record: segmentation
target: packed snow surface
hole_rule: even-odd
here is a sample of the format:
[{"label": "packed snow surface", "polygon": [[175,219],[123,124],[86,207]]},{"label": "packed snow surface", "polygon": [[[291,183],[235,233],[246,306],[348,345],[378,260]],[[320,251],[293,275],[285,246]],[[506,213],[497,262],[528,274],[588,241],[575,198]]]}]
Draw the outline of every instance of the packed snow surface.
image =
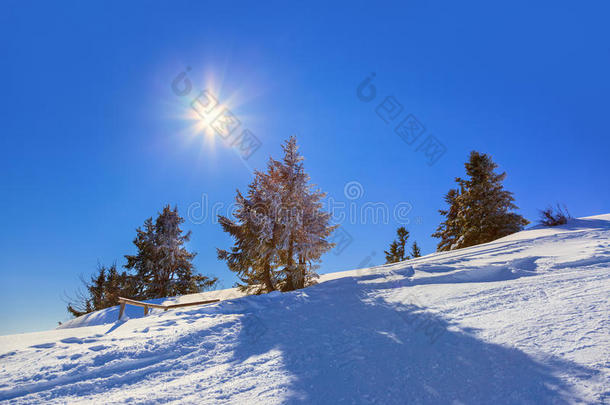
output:
[{"label": "packed snow surface", "polygon": [[319,284],[296,292],[243,297],[233,289],[157,301],[186,302],[217,297],[224,300],[216,304],[166,311],[154,311],[144,318],[142,308],[128,307],[126,319],[117,322],[118,309],[112,308],[75,319],[57,330],[0,337],[0,403],[186,403],[209,404],[236,403],[394,404],[403,403],[480,404],[610,403],[610,215],[573,219],[567,225],[553,228],[535,228],[486,244],[450,252],[438,253],[396,264],[323,275]]}]

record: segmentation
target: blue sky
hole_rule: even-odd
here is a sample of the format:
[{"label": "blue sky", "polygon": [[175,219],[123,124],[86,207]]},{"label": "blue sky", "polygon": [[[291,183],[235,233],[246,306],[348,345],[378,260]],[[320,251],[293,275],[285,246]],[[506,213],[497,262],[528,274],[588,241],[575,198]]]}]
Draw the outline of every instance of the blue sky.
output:
[{"label": "blue sky", "polygon": [[[574,217],[610,212],[608,95],[610,88],[610,27],[606,22],[610,8],[606,2],[532,4],[525,2],[494,3],[430,2],[315,4],[288,7],[282,2],[260,4],[211,2],[64,2],[64,6],[43,2],[4,1],[0,7],[0,72],[4,93],[0,100],[1,271],[2,334],[47,329],[68,318],[62,297],[79,287],[78,276],[93,273],[98,262],[124,264],[124,255],[133,253],[134,230],[168,203],[177,206],[183,215],[204,197],[212,205],[229,207],[238,188],[243,190],[252,178],[247,167],[263,169],[268,156],[280,157],[280,142],[296,133],[312,180],[336,200],[361,206],[367,202],[410,205],[408,230],[426,254],[434,251],[437,241],[430,237],[440,220],[437,210],[471,150],[489,153],[508,175],[504,186],[514,193],[520,214],[535,221],[537,210],[555,202],[565,203]],[[207,88],[263,143],[245,162],[228,141],[193,131],[197,121],[188,118],[190,100]],[[339,254],[325,255],[320,272],[347,270],[365,262],[379,265],[398,224],[393,218],[385,223],[346,223],[343,227],[354,240]],[[218,276],[227,288],[236,280],[216,258],[215,247],[230,247],[230,240],[211,219],[185,223],[193,233],[189,247],[199,253],[194,262],[200,272]],[[410,146],[393,131],[397,123],[412,113],[427,131]],[[417,145],[432,134],[447,150],[432,166]],[[375,108],[389,96],[402,105],[401,114],[390,123],[383,122]],[[367,103],[357,97],[357,86],[373,72],[377,98]],[[186,67],[193,92],[181,97],[172,92],[172,82]],[[343,190],[348,182],[358,182],[362,196],[354,201],[346,198]]]}]

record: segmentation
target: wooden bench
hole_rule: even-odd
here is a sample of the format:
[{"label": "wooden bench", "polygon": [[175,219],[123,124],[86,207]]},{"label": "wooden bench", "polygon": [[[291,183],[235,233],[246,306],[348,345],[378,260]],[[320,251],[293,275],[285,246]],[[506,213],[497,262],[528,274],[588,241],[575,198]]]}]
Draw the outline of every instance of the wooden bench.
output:
[{"label": "wooden bench", "polygon": [[130,305],[142,307],[144,308],[144,316],[148,315],[149,308],[153,308],[162,309],[166,311],[169,309],[191,306],[207,304],[221,301],[217,299],[185,303],[165,305],[155,304],[143,302],[121,297],[119,297],[118,301],[120,305],[120,310],[118,319],[120,320],[124,312],[125,305]]}]

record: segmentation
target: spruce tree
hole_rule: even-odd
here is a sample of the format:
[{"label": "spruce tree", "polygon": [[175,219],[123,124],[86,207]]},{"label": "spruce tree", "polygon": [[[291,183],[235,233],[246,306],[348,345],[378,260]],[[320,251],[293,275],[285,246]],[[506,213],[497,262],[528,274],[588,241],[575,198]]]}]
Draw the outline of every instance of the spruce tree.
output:
[{"label": "spruce tree", "polygon": [[391,243],[388,251],[384,251],[386,258],[386,263],[394,263],[410,259],[409,256],[406,256],[406,244],[409,237],[409,233],[404,226],[397,229],[397,234],[398,238]]},{"label": "spruce tree", "polygon": [[134,244],[138,250],[137,255],[126,255],[127,263],[124,267],[134,271],[135,295],[137,299],[144,299],[159,298],[200,292],[213,287],[218,279],[204,276],[195,272],[192,261],[196,254],[188,251],[184,245],[190,240],[190,231],[183,234],[180,226],[185,220],[179,216],[177,207],[172,210],[168,204],[159,215],[154,223],[150,217],[144,222],[144,229],[138,228]]},{"label": "spruce tree", "polygon": [[142,228],[137,228],[137,235],[133,242],[137,248],[137,255],[126,255],[127,263],[125,267],[132,272],[119,272],[115,264],[109,267],[98,265],[97,273],[88,281],[81,279],[85,287],[85,291],[78,291],[75,299],[71,299],[66,310],[74,316],[79,316],[95,311],[117,305],[119,296],[140,300],[195,293],[213,288],[217,282],[217,278],[212,278],[196,273],[192,263],[195,253],[189,252],[184,245],[190,240],[190,232],[184,233],[180,227],[185,220],[178,215],[177,207],[172,210],[168,204],[158,216],[155,222],[150,218],[146,219]]},{"label": "spruce tree", "polygon": [[90,282],[81,277],[81,279],[86,291],[77,291],[75,298],[69,300],[67,309],[69,313],[76,317],[95,311],[117,305],[117,300],[119,296],[130,296],[132,292],[132,281],[129,275],[125,272],[119,273],[115,264],[109,267],[98,264],[97,273],[90,277]]},{"label": "spruce tree", "polygon": [[226,261],[229,269],[237,273],[241,281],[238,285],[242,290],[257,293],[268,292],[277,289],[285,291],[301,288],[314,282],[316,277],[315,269],[321,255],[335,246],[326,239],[337,226],[329,226],[330,214],[323,212],[321,200],[325,195],[309,184],[309,176],[305,173],[295,137],[291,137],[283,146],[284,156],[282,162],[270,158],[265,172],[255,172],[255,177],[245,197],[238,190],[236,200],[237,207],[235,221],[219,215],[219,220],[223,230],[233,236],[234,244],[230,251],[217,249],[219,259]]},{"label": "spruce tree", "polygon": [[415,258],[420,257],[421,257],[421,251],[419,247],[416,242],[417,241],[414,241],[411,248],[411,257]]},{"label": "spruce tree", "polygon": [[150,285],[154,284],[155,265],[158,260],[156,256],[156,243],[155,228],[152,217],[145,219],[143,228],[138,227],[136,230],[137,235],[133,242],[137,249],[137,255],[126,255],[127,263],[125,267],[133,272],[134,284],[134,292],[133,296],[128,298],[141,299],[152,298],[149,293],[150,291]]},{"label": "spruce tree", "polygon": [[116,264],[113,264],[108,270],[108,272],[104,287],[104,297],[103,306],[104,308],[116,305],[119,297],[128,297],[132,296],[133,284],[133,279],[126,271],[120,272],[117,269]]},{"label": "spruce tree", "polygon": [[448,209],[444,210],[439,210],[439,213],[446,218],[437,228],[436,232],[431,236],[442,239],[437,246],[437,251],[446,251],[451,249],[456,243],[460,235],[461,229],[461,218],[458,214],[460,209],[457,198],[460,194],[458,189],[450,189],[444,197],[444,202],[448,205]]},{"label": "spruce tree", "polygon": [[446,218],[432,236],[441,238],[436,250],[449,250],[471,246],[492,241],[502,237],[522,230],[529,222],[521,216],[511,211],[518,208],[514,203],[514,198],[512,193],[504,189],[502,183],[507,173],[494,173],[497,166],[488,155],[473,151],[470,155],[469,161],[465,163],[467,179],[456,178],[458,189],[450,190],[444,199],[449,205],[449,209],[438,211]]},{"label": "spruce tree", "polygon": [[291,136],[282,146],[284,153],[282,162],[271,159],[272,165],[271,172],[277,173],[281,186],[281,210],[278,214],[277,219],[282,225],[284,231],[279,242],[281,247],[284,279],[282,290],[299,289],[314,282],[318,276],[315,271],[322,255],[334,247],[327,239],[337,226],[330,226],[330,214],[323,211],[321,201],[326,195],[309,183],[310,177],[304,170],[303,161],[305,157],[299,154],[296,136]]},{"label": "spruce tree", "polygon": [[236,285],[243,291],[258,294],[265,292],[270,292],[276,289],[275,283],[277,276],[274,271],[277,261],[277,241],[280,235],[279,225],[274,219],[272,212],[273,205],[268,199],[278,198],[276,193],[262,194],[261,189],[269,189],[270,180],[268,175],[260,172],[255,172],[255,178],[248,188],[247,199],[237,189],[235,217],[235,221],[223,216],[219,216],[219,221],[224,231],[230,234],[235,241],[231,250],[217,249],[218,258],[227,262],[229,269],[237,274],[241,282]]}]

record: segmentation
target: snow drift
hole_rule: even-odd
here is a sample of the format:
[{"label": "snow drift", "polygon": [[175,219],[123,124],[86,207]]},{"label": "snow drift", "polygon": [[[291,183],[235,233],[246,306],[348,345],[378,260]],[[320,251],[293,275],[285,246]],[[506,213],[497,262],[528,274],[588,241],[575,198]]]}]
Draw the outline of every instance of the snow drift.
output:
[{"label": "snow drift", "polygon": [[118,308],[111,308],[71,320],[58,330],[0,337],[0,401],[15,403],[77,403],[81,402],[192,403],[425,403],[486,404],[602,403],[610,401],[610,215],[573,219],[566,225],[553,228],[534,228],[485,244],[451,252],[437,253],[396,264],[323,275],[318,285],[300,291],[243,297],[233,289],[155,301],[162,303],[186,302],[215,298],[224,300],[216,304],[143,315],[142,308],[127,307],[127,319],[117,322]]}]

